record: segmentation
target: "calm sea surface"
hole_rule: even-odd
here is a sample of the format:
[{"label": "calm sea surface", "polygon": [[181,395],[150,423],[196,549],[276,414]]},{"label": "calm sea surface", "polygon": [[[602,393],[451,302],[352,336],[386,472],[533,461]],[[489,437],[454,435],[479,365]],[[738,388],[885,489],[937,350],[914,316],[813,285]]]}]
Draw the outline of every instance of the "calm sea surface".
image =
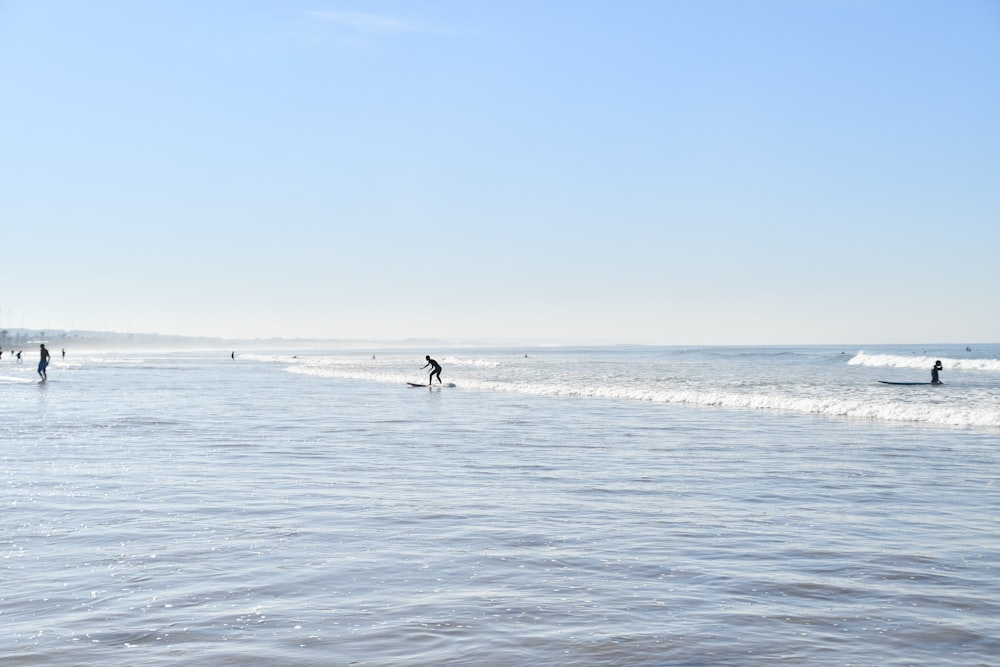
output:
[{"label": "calm sea surface", "polygon": [[[38,385],[33,355],[17,366],[5,353],[0,368],[0,666],[217,665],[999,665],[1000,645],[1000,348],[979,349],[713,349],[637,348],[259,353],[92,354],[70,350],[50,368],[50,382]],[[421,367],[428,352],[444,365],[445,389],[408,388],[404,381],[427,381]],[[944,360],[943,386],[888,387],[877,379],[925,381],[936,357]]]}]

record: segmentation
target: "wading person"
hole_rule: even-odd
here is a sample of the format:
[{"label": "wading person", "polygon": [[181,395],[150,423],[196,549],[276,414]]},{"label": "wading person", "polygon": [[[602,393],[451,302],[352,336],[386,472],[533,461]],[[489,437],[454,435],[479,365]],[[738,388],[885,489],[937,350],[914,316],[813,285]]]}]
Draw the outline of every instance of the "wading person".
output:
[{"label": "wading person", "polygon": [[46,370],[49,363],[50,355],[44,344],[40,344],[40,360],[37,369],[37,371],[43,381],[47,381],[47,374]]},{"label": "wading person", "polygon": [[931,370],[931,380],[932,384],[940,384],[941,382],[939,379],[939,371],[943,370],[943,366],[941,360],[936,360]]}]

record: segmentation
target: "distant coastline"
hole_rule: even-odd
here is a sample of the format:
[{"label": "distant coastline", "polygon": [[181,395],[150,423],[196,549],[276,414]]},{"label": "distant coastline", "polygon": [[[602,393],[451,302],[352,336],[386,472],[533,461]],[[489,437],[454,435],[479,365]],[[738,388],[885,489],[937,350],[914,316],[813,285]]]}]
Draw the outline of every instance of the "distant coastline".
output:
[{"label": "distant coastline", "polygon": [[264,338],[240,339],[200,336],[190,336],[148,333],[130,333],[103,331],[17,328],[0,329],[0,346],[5,350],[26,348],[44,343],[54,350],[63,348],[97,350],[186,350],[248,349],[361,348],[394,347],[421,347],[446,345],[443,341],[435,339],[412,339],[390,340],[291,338]]},{"label": "distant coastline", "polygon": [[557,340],[524,338],[470,339],[410,338],[313,338],[307,337],[235,338],[89,330],[43,329],[9,327],[0,329],[0,347],[3,351],[32,348],[43,342],[52,350],[67,349],[103,351],[110,350],[135,351],[262,350],[406,349],[521,347],[546,348],[610,347],[643,349],[651,347],[721,348],[800,347],[841,347],[845,350],[885,346],[945,347],[960,346],[969,352],[993,344],[956,342],[836,343],[727,343],[679,344],[636,343],[602,340]]}]

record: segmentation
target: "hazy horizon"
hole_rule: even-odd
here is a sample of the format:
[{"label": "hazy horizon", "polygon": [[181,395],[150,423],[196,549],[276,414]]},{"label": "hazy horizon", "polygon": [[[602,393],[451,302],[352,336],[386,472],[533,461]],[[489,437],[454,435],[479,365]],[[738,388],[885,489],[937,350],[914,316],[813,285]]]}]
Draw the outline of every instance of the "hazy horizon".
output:
[{"label": "hazy horizon", "polygon": [[[75,337],[91,342],[121,343],[123,338],[138,339],[136,346],[149,345],[156,347],[168,347],[172,344],[204,345],[217,344],[223,347],[241,344],[265,344],[284,345],[308,344],[363,348],[394,347],[404,348],[437,345],[443,347],[586,347],[590,346],[607,347],[689,347],[693,348],[728,347],[760,348],[765,347],[827,347],[862,348],[866,346],[971,347],[997,344],[991,341],[836,341],[820,343],[707,343],[689,342],[665,344],[607,340],[520,338],[449,338],[445,337],[367,338],[318,338],[297,336],[253,337],[227,337],[149,332],[105,330],[48,329],[16,327],[3,329],[8,331],[7,341],[14,336],[14,332],[19,332],[22,337],[37,337],[43,333],[45,339],[65,340]],[[41,338],[29,342],[41,342]]]}]

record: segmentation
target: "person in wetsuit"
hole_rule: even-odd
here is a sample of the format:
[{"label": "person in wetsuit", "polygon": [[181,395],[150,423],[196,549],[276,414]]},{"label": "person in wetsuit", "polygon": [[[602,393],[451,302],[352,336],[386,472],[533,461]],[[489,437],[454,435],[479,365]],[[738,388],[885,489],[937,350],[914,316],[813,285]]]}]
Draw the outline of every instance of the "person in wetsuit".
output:
[{"label": "person in wetsuit", "polygon": [[931,384],[940,384],[939,375],[938,375],[940,370],[943,370],[943,366],[941,361],[937,360],[933,366],[931,370]]},{"label": "person in wetsuit", "polygon": [[44,344],[40,344],[40,360],[37,369],[37,371],[43,382],[47,380],[47,374],[46,370],[49,363],[50,355]]},{"label": "person in wetsuit", "polygon": [[428,355],[424,357],[428,363],[421,369],[426,369],[429,365],[431,368],[428,384],[432,384],[434,377],[437,377],[439,384],[443,383],[440,376],[441,372],[441,365]]}]

